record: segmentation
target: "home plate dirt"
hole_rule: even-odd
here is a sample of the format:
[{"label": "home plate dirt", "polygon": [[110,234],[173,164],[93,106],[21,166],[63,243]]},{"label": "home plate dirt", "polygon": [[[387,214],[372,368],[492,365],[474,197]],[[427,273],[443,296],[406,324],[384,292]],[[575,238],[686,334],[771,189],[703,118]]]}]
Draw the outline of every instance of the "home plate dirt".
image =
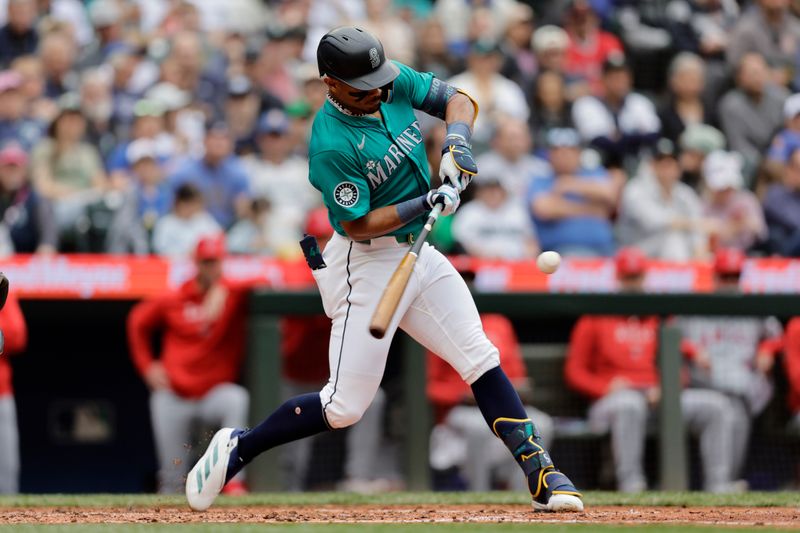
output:
[{"label": "home plate dirt", "polygon": [[745,507],[593,507],[581,514],[533,513],[527,506],[511,505],[385,505],[325,505],[319,506],[221,507],[202,513],[194,513],[184,508],[172,507],[89,508],[83,507],[62,507],[8,508],[0,509],[0,524],[48,523],[55,524],[84,523],[190,523],[194,522],[235,523],[276,523],[299,522],[350,523],[478,522],[487,523],[514,522],[556,522],[657,523],[661,522],[740,526],[797,527],[800,522],[800,508],[772,507],[749,508]]}]

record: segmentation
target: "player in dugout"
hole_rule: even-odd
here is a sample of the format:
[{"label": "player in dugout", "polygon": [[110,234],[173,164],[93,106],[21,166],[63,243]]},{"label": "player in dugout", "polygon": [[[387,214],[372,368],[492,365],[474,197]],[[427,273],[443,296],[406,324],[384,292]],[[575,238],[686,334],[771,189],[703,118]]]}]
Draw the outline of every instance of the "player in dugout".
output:
[{"label": "player in dugout", "polygon": [[8,356],[17,355],[26,349],[28,336],[26,323],[16,296],[13,291],[8,293],[5,305],[0,312],[0,329],[4,338],[4,348],[0,348],[0,494],[16,494],[19,490],[20,459],[19,454],[19,441],[16,417],[16,407],[13,394],[11,374],[11,367],[8,360]]},{"label": "player in dugout", "polygon": [[[191,435],[199,426],[246,425],[249,406],[249,393],[237,383],[245,350],[246,298],[248,285],[233,283],[223,278],[222,263],[226,251],[224,235],[216,235],[199,239],[194,256],[197,273],[175,292],[138,303],[128,317],[128,338],[133,363],[150,390],[150,411],[159,465],[159,493],[174,493],[182,490],[191,451]],[[244,477],[241,472],[226,488],[227,495],[245,492]],[[156,333],[161,333],[161,352],[158,358],[152,350]]]}]

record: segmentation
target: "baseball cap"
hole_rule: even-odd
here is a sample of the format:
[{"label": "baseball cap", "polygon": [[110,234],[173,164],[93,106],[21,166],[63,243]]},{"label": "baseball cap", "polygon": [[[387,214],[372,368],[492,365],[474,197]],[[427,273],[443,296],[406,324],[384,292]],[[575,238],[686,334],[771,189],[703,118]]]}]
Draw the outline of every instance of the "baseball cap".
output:
[{"label": "baseball cap", "polygon": [[741,273],[744,262],[746,258],[744,253],[741,250],[733,248],[720,248],[715,252],[713,265],[714,271],[717,275],[736,275]]},{"label": "baseball cap", "polygon": [[224,234],[219,234],[202,237],[197,243],[195,251],[195,260],[201,261],[206,260],[218,260],[223,258],[226,254],[226,244]]},{"label": "baseball cap", "polygon": [[11,70],[0,71],[0,93],[20,88],[24,81],[22,75],[15,71]]},{"label": "baseball cap", "polygon": [[0,148],[0,165],[6,165],[25,166],[28,161],[28,156],[25,150],[16,142],[11,142]]},{"label": "baseball cap", "polygon": [[131,142],[126,151],[126,156],[129,163],[134,164],[144,159],[157,159],[157,153],[155,143],[149,139],[142,138]]},{"label": "baseball cap", "polygon": [[722,150],[725,146],[725,138],[722,132],[712,126],[704,124],[689,124],[679,138],[679,144],[683,150],[696,151],[708,154],[716,150]]},{"label": "baseball cap", "polygon": [[675,146],[673,142],[666,138],[662,138],[658,140],[653,148],[653,158],[657,160],[661,159],[670,158],[677,158],[677,151]]},{"label": "baseball cap", "polygon": [[617,52],[609,54],[603,62],[602,67],[602,72],[605,74],[612,71],[623,70],[627,70],[629,67],[628,63],[624,54]]},{"label": "baseball cap", "polygon": [[135,117],[162,117],[167,109],[158,101],[151,99],[141,99],[136,102],[133,109]]},{"label": "baseball cap", "polygon": [[617,275],[621,277],[630,277],[642,275],[647,271],[647,258],[642,251],[634,247],[627,247],[619,250],[615,260]]},{"label": "baseball cap", "polygon": [[306,225],[304,231],[305,234],[312,235],[319,238],[329,237],[333,234],[334,230],[329,221],[327,209],[322,207],[312,210],[309,214],[306,220]]},{"label": "baseball cap", "polygon": [[549,147],[572,147],[576,148],[581,147],[582,143],[580,135],[574,128],[553,128],[546,134],[546,142]]},{"label": "baseball cap", "polygon": [[260,118],[257,127],[257,132],[259,135],[268,134],[283,134],[287,132],[289,128],[289,119],[286,113],[279,109],[271,109],[263,114]]},{"label": "baseball cap", "polygon": [[243,75],[236,75],[228,81],[227,88],[228,95],[234,97],[240,97],[245,96],[251,92],[253,88],[252,83],[248,77]]},{"label": "baseball cap", "polygon": [[785,119],[791,119],[796,117],[800,112],[800,92],[789,97],[785,100],[783,108],[783,112]]},{"label": "baseball cap", "polygon": [[205,125],[205,130],[206,134],[215,133],[227,134],[231,132],[228,125],[224,120],[219,118],[208,120]]},{"label": "baseball cap", "polygon": [[488,55],[496,53],[500,51],[498,44],[494,40],[488,39],[479,39],[474,41],[470,45],[469,50],[471,54],[478,55]]},{"label": "baseball cap", "polygon": [[162,106],[166,111],[175,111],[187,106],[190,104],[192,99],[190,93],[179,88],[174,84],[167,82],[162,82],[155,85],[146,92],[146,100],[156,102]]},{"label": "baseball cap", "polygon": [[566,49],[569,44],[569,37],[565,30],[556,25],[544,25],[536,30],[533,35],[531,44],[535,52],[541,52],[553,49]]},{"label": "baseball cap", "polygon": [[122,19],[122,13],[119,5],[116,0],[96,0],[89,9],[89,17],[92,23],[96,28],[100,28],[110,26],[116,23]]},{"label": "baseball cap", "polygon": [[61,114],[70,112],[77,113],[81,113],[81,103],[80,96],[76,93],[72,92],[68,92],[59,97],[57,103]]},{"label": "baseball cap", "polygon": [[715,191],[723,190],[728,188],[739,189],[743,187],[742,164],[742,160],[738,154],[721,150],[717,150],[709,154],[703,162],[702,169],[704,179],[706,184],[710,190]]}]

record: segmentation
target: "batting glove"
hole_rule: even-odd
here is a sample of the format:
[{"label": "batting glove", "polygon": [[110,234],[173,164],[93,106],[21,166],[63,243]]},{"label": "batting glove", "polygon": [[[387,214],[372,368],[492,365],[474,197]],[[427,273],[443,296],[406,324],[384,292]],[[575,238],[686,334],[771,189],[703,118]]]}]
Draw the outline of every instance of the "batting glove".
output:
[{"label": "batting glove", "polygon": [[442,207],[441,215],[448,216],[454,213],[460,204],[460,195],[458,190],[452,186],[447,184],[441,186],[437,189],[428,192],[426,200],[430,208],[432,208],[439,203]]},{"label": "batting glove", "polygon": [[478,171],[476,163],[472,154],[470,145],[464,138],[458,135],[448,135],[445,139],[442,152],[443,154],[439,170],[439,176],[443,184],[449,184],[456,188],[460,194],[469,184]]}]

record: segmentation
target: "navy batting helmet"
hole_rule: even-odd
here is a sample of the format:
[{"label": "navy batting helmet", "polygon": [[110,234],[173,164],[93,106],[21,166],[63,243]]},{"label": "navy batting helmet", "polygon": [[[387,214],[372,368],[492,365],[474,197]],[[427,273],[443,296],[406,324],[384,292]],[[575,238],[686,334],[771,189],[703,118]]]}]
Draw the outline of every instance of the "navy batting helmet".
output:
[{"label": "navy batting helmet", "polygon": [[386,59],[383,46],[379,39],[370,33],[357,27],[341,27],[332,30],[321,38],[317,51],[317,59],[320,76],[326,75],[343,82],[359,90],[370,90],[384,87],[392,83],[399,74],[398,67]]}]

